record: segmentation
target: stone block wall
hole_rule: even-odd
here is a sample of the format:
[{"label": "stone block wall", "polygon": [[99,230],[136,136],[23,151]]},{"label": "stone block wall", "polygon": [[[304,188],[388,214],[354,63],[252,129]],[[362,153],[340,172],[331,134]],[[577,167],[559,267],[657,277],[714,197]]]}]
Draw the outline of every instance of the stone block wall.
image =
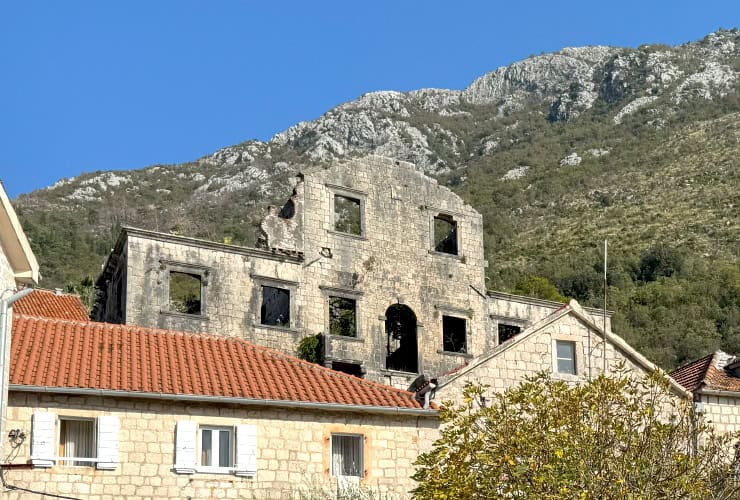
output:
[{"label": "stone block wall", "polygon": [[[31,420],[34,411],[50,411],[60,416],[90,418],[106,415],[119,416],[119,465],[114,471],[97,470],[93,467],[56,465],[48,469],[17,469],[4,472],[6,481],[13,485],[54,494],[97,500],[125,498],[132,500],[152,498],[161,499],[251,498],[280,499],[294,498],[298,491],[336,488],[336,479],[330,475],[330,437],[333,432],[364,435],[364,467],[366,472],[361,484],[388,499],[407,498],[414,484],[410,477],[414,470],[413,463],[421,450],[429,449],[437,434],[437,418],[396,415],[390,416],[344,412],[209,405],[133,399],[48,395],[11,392],[8,428],[23,430],[28,438],[11,453],[11,463],[24,463],[30,458]],[[252,424],[257,426],[257,473],[253,478],[211,473],[179,474],[174,472],[175,428],[178,420],[191,420],[201,425],[232,426],[239,424]],[[36,499],[39,495],[17,491],[5,493],[8,499]]]},{"label": "stone block wall", "polygon": [[700,394],[700,400],[703,404],[703,414],[705,419],[710,422],[715,431],[722,434],[736,432],[740,431],[740,397],[719,396],[715,395]]},{"label": "stone block wall", "polygon": [[[126,264],[120,272],[125,272],[125,323],[130,324],[185,331],[202,332],[241,337],[259,344],[291,353],[305,330],[302,312],[305,300],[300,285],[300,260],[294,257],[275,255],[269,252],[164,235],[131,230],[126,238]],[[261,285],[276,283],[291,287],[291,328],[274,328],[260,324]],[[169,278],[172,270],[200,275],[201,281],[201,313],[197,315],[171,311],[169,303]],[[115,274],[111,282],[118,282]]]},{"label": "stone block wall", "polygon": [[[304,173],[303,201],[305,266],[302,274],[309,308],[304,312],[308,332],[327,332],[329,324],[327,297],[338,292],[357,293],[359,332],[358,339],[331,337],[329,341],[336,357],[362,361],[370,379],[403,386],[415,378],[385,370],[388,339],[385,324],[386,310],[395,303],[407,306],[416,314],[419,373],[436,375],[463,363],[470,356],[443,352],[442,318],[445,314],[463,318],[467,323],[467,355],[481,353],[486,344],[486,308],[482,236],[482,217],[456,195],[419,171],[412,164],[371,156]],[[347,234],[335,230],[333,204],[336,195],[354,197],[362,202],[362,235]],[[441,213],[451,216],[458,225],[458,255],[452,255],[433,251],[433,218]]]},{"label": "stone block wall", "polygon": [[[519,341],[513,340],[499,347],[500,352],[486,361],[442,385],[437,393],[437,400],[446,400],[459,401],[464,387],[468,382],[489,385],[488,397],[519,384],[527,377],[542,371],[552,373],[554,378],[574,382],[587,381],[589,370],[588,343],[589,327],[573,314],[567,314]],[[575,342],[576,354],[576,375],[558,374],[555,369],[556,363],[554,348],[556,340]],[[628,371],[644,375],[644,369],[620,349],[608,342],[606,350],[607,373],[611,373],[618,364],[623,363]],[[596,377],[603,372],[603,343],[600,336],[592,331],[590,364],[592,376]]]},{"label": "stone block wall", "polygon": [[[115,317],[116,306],[106,306],[106,320],[138,325],[237,336],[289,353],[295,353],[297,343],[306,336],[329,332],[329,297],[337,296],[355,300],[357,337],[329,336],[326,341],[327,366],[336,361],[361,365],[367,378],[404,388],[420,373],[434,376],[454,368],[487,348],[487,300],[485,293],[482,218],[471,206],[408,163],[373,156],[304,172],[294,194],[294,216],[303,220],[284,224],[274,209],[264,227],[263,249],[246,248],[139,230],[127,230],[126,240],[119,254],[119,270],[113,273],[108,286],[108,297],[126,295],[121,320]],[[417,372],[405,373],[386,369],[389,340],[386,330],[386,312],[397,303],[411,309],[416,318]],[[202,285],[201,315],[176,313],[168,309],[168,276],[173,270],[201,276]],[[268,327],[259,322],[262,284],[287,289],[291,295],[290,327]],[[336,230],[334,204],[337,195],[360,200],[362,234],[349,234]],[[457,255],[434,251],[434,216],[441,216],[453,219],[457,229]],[[466,320],[465,352],[446,352],[443,347],[442,322],[445,315]],[[285,241],[301,229],[302,241]],[[117,289],[115,284],[122,279],[125,283]]]}]

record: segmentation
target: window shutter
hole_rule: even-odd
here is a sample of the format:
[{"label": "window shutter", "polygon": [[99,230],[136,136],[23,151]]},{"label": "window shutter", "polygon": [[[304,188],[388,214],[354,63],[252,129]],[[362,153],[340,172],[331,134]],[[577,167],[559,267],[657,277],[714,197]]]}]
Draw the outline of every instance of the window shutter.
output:
[{"label": "window shutter", "polygon": [[256,474],[257,468],[256,460],[257,454],[257,429],[255,425],[242,424],[236,426],[236,438],[237,442],[236,451],[236,475],[241,476],[252,476]]},{"label": "window shutter", "polygon": [[176,437],[175,464],[174,469],[176,473],[183,474],[192,474],[196,472],[196,448],[197,422],[183,420],[177,422],[176,429]]},{"label": "window shutter", "polygon": [[97,423],[97,469],[104,470],[116,470],[119,460],[119,420],[117,416],[99,416]]},{"label": "window shutter", "polygon": [[55,432],[56,414],[47,412],[35,412],[32,416],[31,457],[31,463],[36,467],[48,468],[54,466],[55,448]]}]

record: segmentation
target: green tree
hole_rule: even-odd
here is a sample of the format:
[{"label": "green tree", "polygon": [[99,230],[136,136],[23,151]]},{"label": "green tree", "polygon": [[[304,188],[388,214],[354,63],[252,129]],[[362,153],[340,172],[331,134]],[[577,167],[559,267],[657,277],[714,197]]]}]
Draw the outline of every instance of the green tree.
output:
[{"label": "green tree", "polygon": [[547,278],[536,276],[530,276],[530,277],[523,279],[518,282],[514,291],[515,294],[525,295],[547,300],[550,300],[560,302],[566,302],[567,298],[560,294],[558,290]]},{"label": "green tree", "polygon": [[[540,374],[494,397],[488,405],[480,404],[484,388],[472,385],[466,387],[462,405],[445,405],[441,413],[444,424],[441,436],[432,449],[418,458],[414,478],[419,484],[414,493],[418,499],[478,499],[501,498],[534,499],[736,499],[739,492],[733,473],[736,460],[731,445],[736,436],[718,436],[703,422],[692,414],[690,401],[680,399],[671,393],[665,377],[656,373],[640,379],[621,373],[613,378],[601,376],[591,382],[573,386]],[[701,447],[696,446],[696,435],[701,436]]]}]

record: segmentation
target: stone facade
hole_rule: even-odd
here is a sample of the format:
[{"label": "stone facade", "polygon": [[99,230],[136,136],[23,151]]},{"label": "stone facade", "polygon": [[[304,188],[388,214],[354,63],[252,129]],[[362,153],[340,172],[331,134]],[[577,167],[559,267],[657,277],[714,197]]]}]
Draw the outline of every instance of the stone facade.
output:
[{"label": "stone facade", "polygon": [[[19,469],[4,472],[8,484],[53,494],[99,500],[127,497],[132,500],[150,498],[167,499],[245,498],[268,499],[294,498],[298,491],[334,491],[337,483],[331,472],[331,434],[362,435],[364,476],[361,486],[390,498],[406,498],[412,487],[413,462],[421,451],[429,448],[436,435],[438,422],[436,417],[427,417],[349,412],[337,412],[263,407],[247,407],[108,397],[74,396],[11,392],[8,428],[23,431],[28,438],[12,451],[12,463],[25,463],[31,456],[30,441],[33,412],[50,411],[59,416],[95,419],[101,415],[119,416],[119,463],[114,470],[98,470],[94,467],[54,465],[50,468]],[[200,425],[230,428],[243,423],[254,424],[257,430],[257,473],[252,477],[240,477],[227,473],[197,472],[193,474],[179,474],[174,471],[176,425],[181,420],[193,421]],[[8,499],[32,499],[39,495],[17,491],[5,493]]]},{"label": "stone facade", "polygon": [[696,398],[701,405],[695,405],[696,410],[703,415],[706,421],[710,423],[716,432],[721,433],[735,433],[740,431],[740,394],[725,393],[724,395],[698,394]]},{"label": "stone facade", "polygon": [[[98,283],[106,294],[98,309],[98,320],[237,336],[293,354],[300,339],[324,333],[326,366],[346,365],[356,369],[370,379],[406,388],[419,374],[440,374],[495,345],[495,336],[488,335],[487,299],[485,291],[481,216],[452,192],[418,171],[413,165],[379,157],[369,157],[304,172],[299,176],[294,195],[281,211],[272,207],[261,227],[260,248],[244,248],[131,229],[125,232]],[[171,273],[186,273],[201,280],[200,314],[184,314],[171,310],[169,303]],[[352,335],[331,335],[330,301],[339,299],[354,305],[355,329]],[[290,296],[289,321],[280,325],[264,324],[265,288]],[[340,204],[359,213],[352,227],[339,226]],[[458,330],[454,348],[442,340],[447,316]],[[436,226],[451,228],[446,248],[436,246]]]},{"label": "stone facade", "polygon": [[[541,320],[522,332],[519,336],[499,346],[471,362],[468,366],[440,379],[436,396],[438,400],[459,402],[464,386],[469,383],[488,385],[487,397],[518,385],[526,378],[540,372],[552,373],[553,378],[575,383],[587,380],[590,375],[596,377],[604,371],[604,348],[606,344],[606,371],[611,374],[617,366],[624,366],[628,373],[641,375],[656,368],[652,364],[615,335],[609,334],[607,343],[603,342],[602,330],[587,311],[583,310],[574,300],[569,305]],[[559,365],[558,342],[571,347],[574,359],[567,353],[561,361],[567,365],[571,361],[572,374]],[[674,389],[682,398],[689,395],[674,383]]]}]

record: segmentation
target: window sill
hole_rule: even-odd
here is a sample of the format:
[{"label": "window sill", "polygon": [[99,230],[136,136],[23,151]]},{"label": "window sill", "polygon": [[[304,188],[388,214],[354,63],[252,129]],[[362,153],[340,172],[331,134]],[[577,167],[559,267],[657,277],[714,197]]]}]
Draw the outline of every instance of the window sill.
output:
[{"label": "window sill", "polygon": [[364,343],[364,338],[360,337],[356,337],[337,335],[326,334],[326,336],[329,340],[333,340],[360,343]]},{"label": "window sill", "polygon": [[177,467],[173,468],[173,471],[178,474],[184,474],[189,475],[198,473],[199,474],[228,475],[234,475],[242,477],[252,477],[256,476],[256,472],[243,470],[232,467],[220,467],[196,466],[191,468],[187,467]]},{"label": "window sill", "polygon": [[294,328],[274,325],[270,325],[259,323],[253,323],[252,326],[257,329],[263,329],[282,332],[294,334],[299,334],[298,330]]},{"label": "window sill", "polygon": [[461,263],[465,263],[466,259],[465,260],[465,256],[457,254],[452,254],[444,252],[441,252],[433,250],[429,250],[428,253],[431,255],[442,257],[449,258],[460,261]]},{"label": "window sill", "polygon": [[358,234],[347,233],[339,231],[333,230],[326,231],[330,234],[338,236],[345,237],[353,239],[362,241],[366,241],[367,239],[365,235],[364,234],[356,235]]},{"label": "window sill", "polygon": [[553,372],[552,377],[555,380],[570,382],[582,382],[582,377],[577,374],[570,374],[555,372]]},{"label": "window sill", "polygon": [[457,352],[441,350],[437,350],[437,354],[441,354],[442,355],[460,357],[468,359],[472,359],[474,356],[471,354],[464,352]]},{"label": "window sill", "polygon": [[176,317],[190,319],[208,321],[209,317],[205,315],[199,314],[191,314],[178,312],[174,311],[164,310],[160,310],[160,314],[163,315]]},{"label": "window sill", "polygon": [[410,372],[398,370],[390,369],[380,369],[379,372],[384,375],[408,376],[418,376],[420,372]]}]

